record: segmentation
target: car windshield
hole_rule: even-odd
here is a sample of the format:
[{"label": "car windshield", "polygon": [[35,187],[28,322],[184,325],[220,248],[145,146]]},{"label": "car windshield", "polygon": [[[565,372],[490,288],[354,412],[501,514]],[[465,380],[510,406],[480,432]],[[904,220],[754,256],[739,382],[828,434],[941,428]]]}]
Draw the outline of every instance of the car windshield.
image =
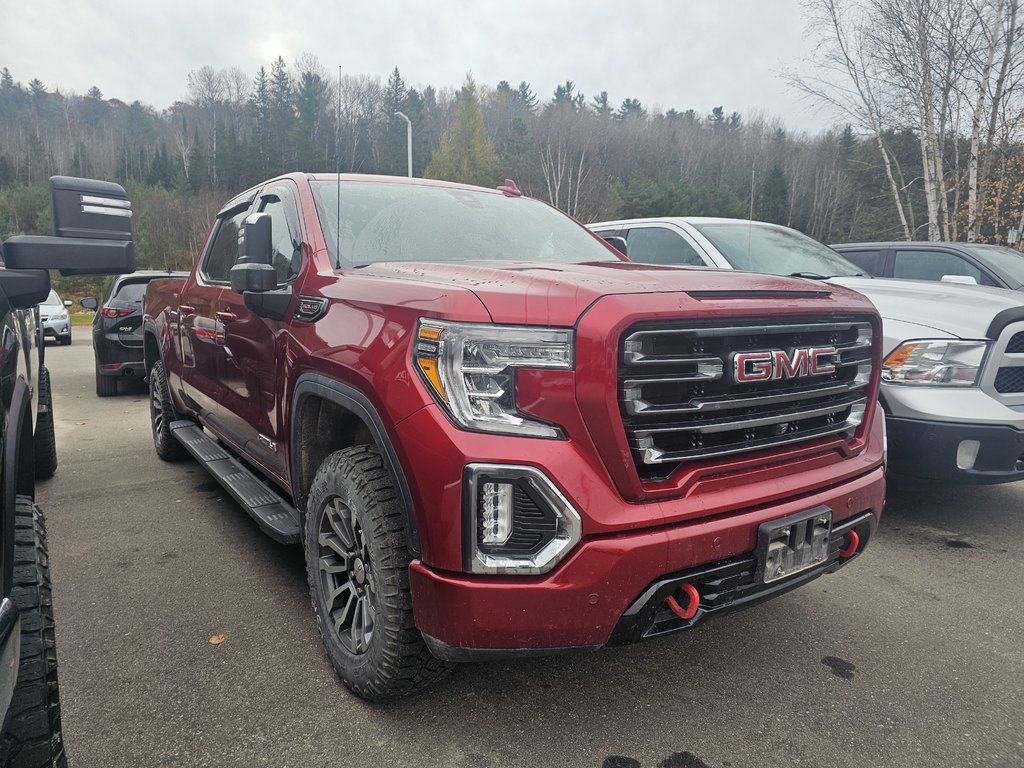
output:
[{"label": "car windshield", "polygon": [[45,301],[42,303],[45,305],[62,305],[62,301],[59,296],[55,290],[51,290]]},{"label": "car windshield", "polygon": [[830,248],[803,234],[791,229],[757,222],[731,221],[694,224],[695,228],[708,239],[735,269],[769,274],[814,277],[829,277],[859,275],[862,271]]},{"label": "car windshield", "polygon": [[1024,283],[1024,254],[1011,248],[1000,246],[963,244],[959,245],[981,259],[985,260],[1006,273],[1016,281]]},{"label": "car windshield", "polygon": [[572,219],[539,201],[468,189],[400,183],[313,181],[312,188],[322,229],[336,267],[358,267],[379,262],[463,262],[485,260],[531,261],[554,263],[577,263],[619,260],[608,248]]}]

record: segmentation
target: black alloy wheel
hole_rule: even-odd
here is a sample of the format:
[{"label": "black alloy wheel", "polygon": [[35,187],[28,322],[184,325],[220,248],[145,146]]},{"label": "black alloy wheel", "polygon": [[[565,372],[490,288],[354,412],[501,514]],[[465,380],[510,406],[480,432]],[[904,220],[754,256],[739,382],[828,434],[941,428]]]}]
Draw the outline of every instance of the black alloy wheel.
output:
[{"label": "black alloy wheel", "polygon": [[352,509],[339,496],[328,499],[322,511],[319,526],[319,572],[328,616],[339,639],[348,652],[357,655],[365,653],[372,642],[377,611],[374,574],[369,552],[360,521]]}]

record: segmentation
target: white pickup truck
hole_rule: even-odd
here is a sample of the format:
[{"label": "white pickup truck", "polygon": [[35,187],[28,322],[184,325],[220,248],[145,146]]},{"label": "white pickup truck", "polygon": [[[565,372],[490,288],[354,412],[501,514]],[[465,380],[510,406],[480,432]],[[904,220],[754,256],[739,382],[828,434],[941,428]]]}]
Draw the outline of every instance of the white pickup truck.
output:
[{"label": "white pickup truck", "polygon": [[667,217],[601,222],[589,227],[633,261],[652,264],[741,270],[827,280],[857,290],[872,300],[883,318],[883,377],[880,400],[887,417],[890,473],[965,483],[996,483],[1024,479],[1024,295],[1000,289],[956,284],[870,278],[832,249],[790,228],[738,219]]}]

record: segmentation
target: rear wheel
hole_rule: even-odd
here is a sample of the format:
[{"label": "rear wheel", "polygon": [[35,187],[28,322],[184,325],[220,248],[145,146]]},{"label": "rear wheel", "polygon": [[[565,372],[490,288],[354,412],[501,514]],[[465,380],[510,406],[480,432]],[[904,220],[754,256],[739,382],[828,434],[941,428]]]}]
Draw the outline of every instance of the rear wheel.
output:
[{"label": "rear wheel", "polygon": [[38,393],[40,410],[37,417],[34,439],[35,467],[35,475],[37,479],[49,478],[54,474],[57,467],[57,455],[54,422],[50,377],[48,371],[45,367],[40,367]]},{"label": "rear wheel", "polygon": [[162,361],[157,361],[149,373],[150,407],[151,425],[155,449],[158,457],[166,461],[180,461],[188,456],[186,449],[175,437],[169,427],[176,417],[171,399]]},{"label": "rear wheel", "polygon": [[118,377],[114,376],[108,376],[101,373],[97,364],[95,373],[96,381],[96,393],[98,397],[104,397],[115,396],[118,390],[117,387]]},{"label": "rear wheel", "polygon": [[408,575],[410,556],[406,545],[402,513],[390,475],[375,447],[360,446],[334,452],[324,461],[313,480],[305,522],[305,555],[314,611],[326,652],[339,676],[352,691],[366,700],[379,700],[413,692],[443,677],[449,666],[430,654],[414,621]]},{"label": "rear wheel", "polygon": [[7,727],[0,740],[0,764],[12,768],[66,768],[67,763],[62,734],[55,637],[50,578],[48,567],[45,523],[42,513],[28,497],[19,496],[16,503],[14,569],[14,581],[10,597],[19,608],[21,621],[21,651],[17,681],[8,715]]}]

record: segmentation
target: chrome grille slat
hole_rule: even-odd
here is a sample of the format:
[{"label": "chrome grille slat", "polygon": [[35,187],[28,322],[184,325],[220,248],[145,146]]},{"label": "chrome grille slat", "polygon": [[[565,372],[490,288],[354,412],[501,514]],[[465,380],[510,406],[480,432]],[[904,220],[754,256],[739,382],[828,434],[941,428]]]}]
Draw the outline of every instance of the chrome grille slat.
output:
[{"label": "chrome grille slat", "polygon": [[[874,347],[873,327],[869,318],[854,316],[838,318],[832,316],[809,320],[785,318],[776,321],[731,319],[719,324],[703,321],[651,324],[627,329],[621,340],[618,379],[618,394],[627,440],[642,480],[662,477],[683,462],[738,454],[835,435],[852,437],[866,410]],[[792,355],[796,349],[835,347],[835,353],[826,358],[835,368],[796,376],[785,372],[767,381],[737,381],[734,362],[736,353],[780,350]]]}]

